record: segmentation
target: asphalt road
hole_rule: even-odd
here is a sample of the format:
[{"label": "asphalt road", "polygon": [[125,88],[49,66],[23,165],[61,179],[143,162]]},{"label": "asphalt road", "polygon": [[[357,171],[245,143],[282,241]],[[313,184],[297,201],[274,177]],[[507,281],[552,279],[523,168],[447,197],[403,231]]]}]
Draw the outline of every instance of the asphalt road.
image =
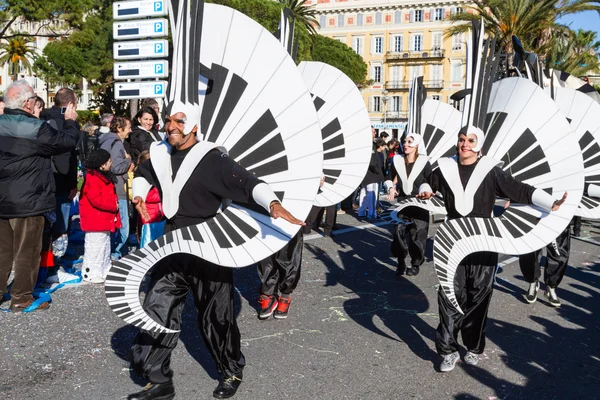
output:
[{"label": "asphalt road", "polygon": [[[247,365],[237,399],[589,399],[600,398],[600,262],[596,228],[588,225],[584,230],[585,241],[573,239],[570,265],[558,293],[564,305],[553,309],[544,299],[541,290],[539,301],[531,306],[522,297],[526,287],[514,258],[503,256],[504,268],[498,275],[487,327],[487,347],[480,363],[473,368],[459,361],[454,371],[442,374],[433,369],[439,361],[433,341],[438,320],[436,295],[437,283],[431,259],[426,263],[418,277],[395,279],[395,261],[389,255],[391,225],[375,226],[342,214],[337,221],[344,229],[331,239],[312,234],[306,238],[302,275],[287,320],[259,321],[256,316],[258,278],[254,267],[236,270],[238,318]],[[83,284],[64,288],[53,294],[53,303],[49,311],[26,314],[0,313],[0,398],[5,399],[122,399],[146,384],[130,372],[128,352],[137,330],[124,324],[108,309],[101,286]],[[177,399],[210,399],[217,382],[216,370],[197,330],[196,315],[192,302],[188,300],[180,343],[173,355]]]}]

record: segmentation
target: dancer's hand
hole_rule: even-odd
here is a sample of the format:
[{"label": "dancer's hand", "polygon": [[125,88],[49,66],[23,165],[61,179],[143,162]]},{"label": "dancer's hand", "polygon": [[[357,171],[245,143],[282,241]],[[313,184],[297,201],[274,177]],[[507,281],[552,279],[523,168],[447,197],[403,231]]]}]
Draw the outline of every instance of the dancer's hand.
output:
[{"label": "dancer's hand", "polygon": [[306,224],[302,221],[297,219],[278,202],[272,202],[270,206],[270,214],[273,219],[282,218],[287,221],[293,224],[298,225],[304,226]]},{"label": "dancer's hand", "polygon": [[390,189],[387,197],[387,201],[393,201],[397,194],[397,192],[395,188],[393,187],[391,188]]},{"label": "dancer's hand", "polygon": [[144,223],[150,220],[150,217],[147,211],[147,209],[144,201],[140,196],[136,196],[132,201],[132,203],[136,205],[135,206],[136,209],[140,215]]},{"label": "dancer's hand", "polygon": [[434,196],[434,193],[430,192],[423,192],[416,195],[416,198],[423,200],[427,200]]},{"label": "dancer's hand", "polygon": [[568,193],[566,191],[563,196],[560,200],[556,200],[554,203],[552,207],[552,211],[557,211],[566,200],[567,198]]}]

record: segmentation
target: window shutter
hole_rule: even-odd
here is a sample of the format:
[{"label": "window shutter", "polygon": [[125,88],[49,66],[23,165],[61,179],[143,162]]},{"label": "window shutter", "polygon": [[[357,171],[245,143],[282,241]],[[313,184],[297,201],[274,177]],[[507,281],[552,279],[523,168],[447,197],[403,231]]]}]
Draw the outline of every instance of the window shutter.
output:
[{"label": "window shutter", "polygon": [[410,13],[410,21],[411,23],[415,21],[415,15],[414,10],[411,10]]},{"label": "window shutter", "polygon": [[373,110],[373,96],[370,96],[369,99],[369,111],[372,112]]},{"label": "window shutter", "polygon": [[432,8],[430,11],[430,21],[435,21],[435,9]]}]

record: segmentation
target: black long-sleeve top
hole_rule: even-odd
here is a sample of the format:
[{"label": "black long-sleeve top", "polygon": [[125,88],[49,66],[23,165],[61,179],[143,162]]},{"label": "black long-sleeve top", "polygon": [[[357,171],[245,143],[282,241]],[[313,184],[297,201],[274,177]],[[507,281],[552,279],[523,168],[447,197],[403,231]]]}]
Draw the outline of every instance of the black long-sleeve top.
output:
[{"label": "black long-sleeve top", "polygon": [[[487,175],[475,193],[473,209],[466,217],[474,217],[491,218],[496,196],[510,199],[513,203],[532,204],[532,197],[533,193],[536,189],[532,186],[521,182],[515,179],[509,174],[498,167],[494,167]],[[459,218],[464,217],[455,209],[455,197],[439,167],[430,176],[429,183],[434,192],[438,192],[442,193],[449,219]],[[463,189],[465,188],[478,162],[471,165],[462,165],[458,162],[458,169]]]},{"label": "black long-sleeve top", "polygon": [[[395,187],[398,194],[397,197],[399,201],[400,201],[410,196],[416,196],[419,192],[419,187],[423,184],[429,182],[432,173],[432,169],[431,164],[427,161],[422,171],[418,175],[414,181],[412,187],[412,191],[409,193],[405,193],[403,189],[402,181],[398,173],[394,164],[392,164],[391,173],[391,180],[394,180],[398,175],[398,180]],[[414,162],[412,163],[405,163],[406,173],[409,177],[411,173],[415,164]]]},{"label": "black long-sleeve top", "polygon": [[[246,170],[225,154],[215,149],[208,152],[198,164],[187,182],[181,191],[179,199],[179,207],[175,216],[168,221],[170,228],[176,229],[201,223],[214,216],[225,199],[243,203],[254,203],[252,196],[253,189],[260,183],[264,183],[250,172]],[[157,187],[163,199],[163,194],[151,160],[147,160],[138,166],[134,176],[144,178],[152,185]],[[178,151],[173,149],[170,159],[174,179],[186,156],[194,146],[187,149]]]}]

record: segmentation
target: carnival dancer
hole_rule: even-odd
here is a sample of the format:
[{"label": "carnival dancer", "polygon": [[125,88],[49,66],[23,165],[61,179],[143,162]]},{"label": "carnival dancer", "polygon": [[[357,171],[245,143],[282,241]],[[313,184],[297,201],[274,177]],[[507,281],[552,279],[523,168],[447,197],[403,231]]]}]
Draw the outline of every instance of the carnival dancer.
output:
[{"label": "carnival dancer", "polygon": [[[419,274],[420,266],[424,263],[427,237],[430,217],[427,210],[416,207],[408,207],[402,211],[399,217],[404,221],[395,226],[391,248],[392,254],[398,258],[397,275],[415,276]],[[393,185],[389,188],[388,201],[399,200],[419,194],[419,188],[424,185],[422,189],[427,190],[427,181],[433,171],[428,157],[424,155],[419,155],[419,147],[422,143],[422,138],[420,134],[409,133],[403,139],[404,155],[395,155],[392,167]],[[411,267],[407,270],[405,258],[409,254],[411,258]],[[405,243],[408,242],[408,249]]]},{"label": "carnival dancer", "polygon": [[[177,213],[166,221],[165,233],[184,227],[195,225],[214,217],[226,199],[242,202],[253,201],[268,210],[273,218],[280,217],[294,224],[304,224],[283,208],[268,185],[237,164],[215,145],[197,140],[198,127],[187,122],[186,115],[174,106],[164,125],[168,141],[154,143],[151,148],[151,159],[139,164],[134,181],[134,202],[143,219],[148,220],[148,214],[143,200],[151,186],[158,187],[163,199],[167,196],[178,199]],[[199,316],[200,331],[222,377],[212,396],[218,398],[228,398],[235,394],[241,382],[245,360],[240,348],[240,333],[235,319],[233,297],[233,269],[216,265],[189,254],[176,254],[160,261],[155,267],[144,302],[144,309],[153,319],[169,329],[178,330],[181,326],[181,316],[188,291],[192,291]],[[170,366],[171,354],[178,341],[179,333],[157,333],[141,331],[132,349],[132,363],[136,372],[150,382],[142,391],[128,396],[129,400],[154,399],[172,399],[175,393],[172,380],[173,372]],[[166,181],[159,178],[161,169],[169,171]],[[188,177],[180,187],[174,184],[181,182],[180,176]],[[173,197],[173,190],[180,191]]]}]

